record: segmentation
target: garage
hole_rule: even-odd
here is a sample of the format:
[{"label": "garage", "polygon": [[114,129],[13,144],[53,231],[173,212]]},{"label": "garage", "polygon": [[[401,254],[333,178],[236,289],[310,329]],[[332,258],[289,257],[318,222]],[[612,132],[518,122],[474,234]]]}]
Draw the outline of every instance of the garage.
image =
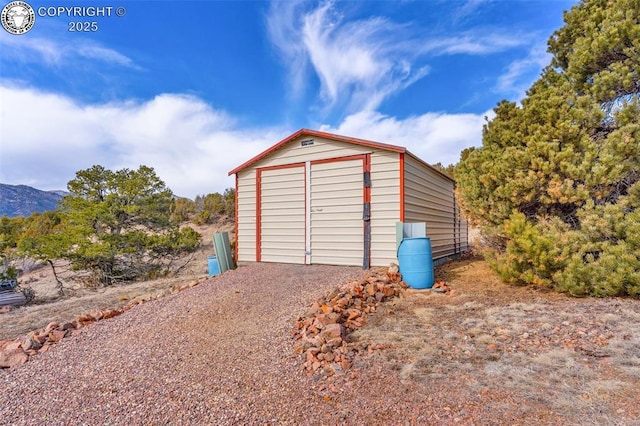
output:
[{"label": "garage", "polygon": [[451,258],[467,249],[467,227],[461,218],[454,194],[455,182],[408,151],[403,147],[306,129],[301,129],[229,172],[236,180],[236,261],[241,262],[267,262],[363,266],[384,266],[396,260],[396,227],[398,222],[426,222],[426,234],[431,238],[434,260]]}]

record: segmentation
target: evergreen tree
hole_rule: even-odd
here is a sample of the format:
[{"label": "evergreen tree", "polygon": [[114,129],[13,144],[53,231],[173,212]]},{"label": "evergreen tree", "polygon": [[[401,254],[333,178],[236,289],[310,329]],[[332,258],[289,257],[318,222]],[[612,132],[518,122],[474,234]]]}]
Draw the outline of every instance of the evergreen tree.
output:
[{"label": "evergreen tree", "polygon": [[156,175],[152,168],[141,166],[136,170],[125,169],[114,172],[99,165],[76,173],[76,178],[68,183],[69,196],[63,198],[60,209],[53,215],[43,215],[32,222],[20,243],[20,249],[37,258],[48,261],[53,266],[52,259],[67,259],[74,269],[91,270],[102,285],[109,285],[115,281],[144,278],[167,272],[176,256],[196,249],[199,242],[199,234],[187,227],[180,229],[178,222],[171,219],[174,202],[172,193]]},{"label": "evergreen tree", "polygon": [[549,42],[549,51],[553,56],[552,63],[530,89],[521,105],[504,101],[495,108],[496,117],[484,127],[482,147],[465,153],[456,170],[459,196],[468,216],[481,227],[491,246],[490,257],[492,265],[506,282],[554,287],[574,295],[640,295],[640,0],[583,1],[564,14],[565,26],[553,34]]}]

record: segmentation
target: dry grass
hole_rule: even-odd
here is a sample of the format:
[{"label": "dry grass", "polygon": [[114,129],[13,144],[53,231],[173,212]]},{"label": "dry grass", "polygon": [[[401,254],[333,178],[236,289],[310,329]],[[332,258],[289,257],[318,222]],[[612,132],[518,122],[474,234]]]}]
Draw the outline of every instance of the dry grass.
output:
[{"label": "dry grass", "polygon": [[221,225],[193,226],[202,236],[202,243],[195,255],[185,268],[175,277],[97,288],[86,288],[81,279],[69,279],[70,274],[63,273],[66,290],[64,296],[60,297],[51,269],[47,266],[42,266],[20,277],[21,285],[30,287],[36,291],[36,299],[35,304],[22,307],[0,315],[0,340],[16,338],[31,331],[45,327],[51,321],[61,322],[70,321],[80,315],[85,314],[97,309],[111,309],[123,306],[134,298],[168,294],[173,287],[184,285],[195,279],[206,277],[208,273],[207,257],[214,253],[212,237],[215,232],[230,232],[233,228],[232,224]]},{"label": "dry grass", "polygon": [[352,335],[353,340],[375,347],[383,344],[384,350],[374,351],[364,363],[376,360],[397,371],[403,380],[420,383],[426,392],[455,387],[454,401],[447,401],[447,407],[458,408],[457,419],[465,419],[466,412],[473,424],[484,424],[484,420],[470,414],[470,408],[482,403],[497,416],[485,423],[494,424],[512,420],[516,424],[633,424],[640,416],[640,390],[637,386],[640,370],[640,301],[627,299],[571,299],[561,295],[528,288],[509,287],[499,282],[481,259],[449,263],[437,270],[436,275],[447,280],[455,295],[408,296],[393,302],[377,312],[367,325]]}]

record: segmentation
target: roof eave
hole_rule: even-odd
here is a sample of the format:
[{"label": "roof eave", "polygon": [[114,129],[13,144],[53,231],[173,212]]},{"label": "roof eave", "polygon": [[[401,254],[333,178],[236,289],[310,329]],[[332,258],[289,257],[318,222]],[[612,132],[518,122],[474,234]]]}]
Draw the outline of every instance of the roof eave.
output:
[{"label": "roof eave", "polygon": [[404,147],[377,142],[368,140],[338,135],[326,132],[317,131],[303,128],[289,136],[257,155],[248,160],[229,172],[228,175],[236,174],[247,167],[248,167],[269,155],[284,145],[301,136],[306,135],[306,136],[319,137],[349,143],[395,152],[402,153],[407,152]]}]

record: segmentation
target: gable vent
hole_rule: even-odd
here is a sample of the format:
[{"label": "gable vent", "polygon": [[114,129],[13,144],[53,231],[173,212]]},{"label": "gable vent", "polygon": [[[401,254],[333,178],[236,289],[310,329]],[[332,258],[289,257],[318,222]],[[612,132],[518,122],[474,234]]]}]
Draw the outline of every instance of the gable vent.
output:
[{"label": "gable vent", "polygon": [[300,142],[301,146],[308,146],[313,145],[314,141],[313,139],[308,139]]}]

